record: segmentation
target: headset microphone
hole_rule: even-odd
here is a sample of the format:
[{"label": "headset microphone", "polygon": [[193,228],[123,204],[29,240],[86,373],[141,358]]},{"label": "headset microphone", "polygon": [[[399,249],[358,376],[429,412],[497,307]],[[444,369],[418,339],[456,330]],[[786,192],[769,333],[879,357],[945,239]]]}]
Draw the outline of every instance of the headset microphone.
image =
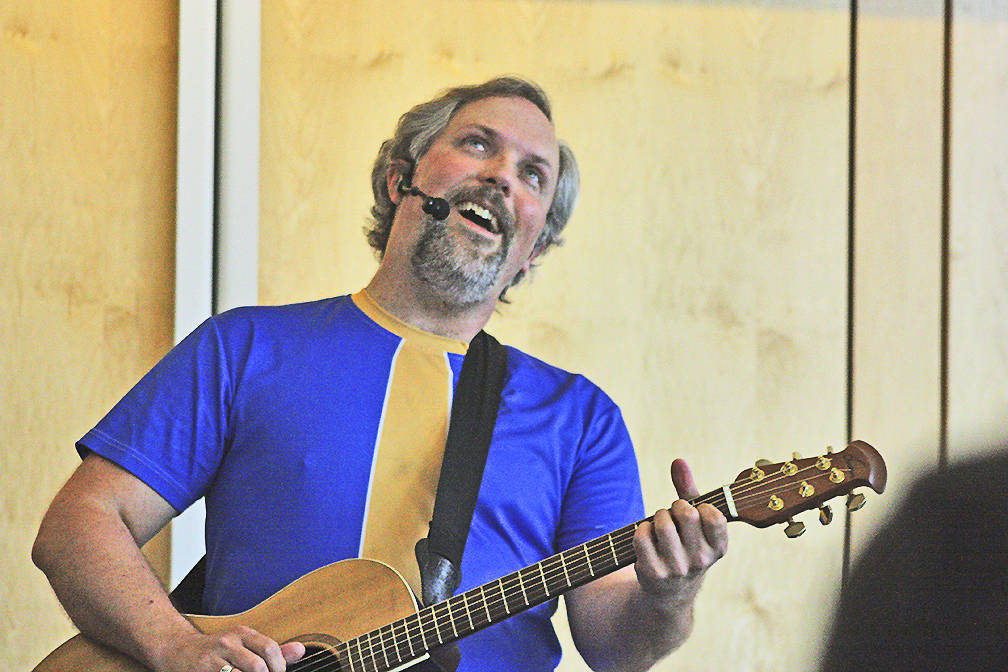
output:
[{"label": "headset microphone", "polygon": [[403,194],[418,196],[423,198],[422,210],[436,220],[444,220],[449,216],[450,208],[448,201],[442,198],[429,196],[413,185],[409,185],[399,184],[398,191]]}]

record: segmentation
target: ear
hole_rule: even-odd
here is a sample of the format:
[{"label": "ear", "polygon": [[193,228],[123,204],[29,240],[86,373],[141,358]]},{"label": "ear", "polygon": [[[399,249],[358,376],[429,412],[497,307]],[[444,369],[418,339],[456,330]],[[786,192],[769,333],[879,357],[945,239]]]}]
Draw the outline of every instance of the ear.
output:
[{"label": "ear", "polygon": [[399,192],[399,186],[409,181],[412,167],[410,163],[401,159],[391,160],[386,175],[386,184],[389,195],[392,202],[398,205],[404,195]]},{"label": "ear", "polygon": [[544,249],[542,245],[536,244],[528,258],[522,266],[523,273],[527,275],[536,260],[540,255]]}]

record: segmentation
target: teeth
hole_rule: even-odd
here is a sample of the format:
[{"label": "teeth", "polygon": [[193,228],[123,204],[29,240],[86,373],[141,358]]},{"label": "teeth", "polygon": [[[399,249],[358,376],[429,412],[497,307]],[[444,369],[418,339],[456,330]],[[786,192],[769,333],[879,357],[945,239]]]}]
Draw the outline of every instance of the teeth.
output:
[{"label": "teeth", "polygon": [[459,204],[458,210],[462,211],[466,210],[470,211],[477,216],[489,222],[493,229],[496,230],[497,226],[496,218],[494,216],[489,210],[479,205],[469,202]]}]

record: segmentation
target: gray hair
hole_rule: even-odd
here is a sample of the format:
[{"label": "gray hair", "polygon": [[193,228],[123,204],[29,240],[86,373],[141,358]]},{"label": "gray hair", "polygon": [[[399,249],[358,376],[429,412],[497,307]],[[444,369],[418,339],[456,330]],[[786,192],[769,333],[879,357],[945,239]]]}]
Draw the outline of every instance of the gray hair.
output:
[{"label": "gray hair", "polygon": [[[544,92],[533,83],[512,77],[501,77],[479,85],[458,87],[447,90],[434,99],[417,105],[400,117],[393,137],[382,143],[372,170],[372,186],[375,202],[371,209],[373,220],[371,226],[365,230],[368,241],[380,257],[384,254],[391,229],[396,207],[388,191],[387,174],[392,164],[397,161],[407,162],[411,169],[427,151],[447,125],[456,111],[466,104],[490,97],[514,97],[526,99],[536,105],[551,122],[552,116],[549,102]],[[579,190],[579,173],[573,151],[562,141],[559,145],[559,161],[557,183],[552,203],[546,217],[545,226],[534,247],[541,255],[551,247],[563,243],[560,235],[569,220]],[[518,283],[525,274],[522,270],[513,279],[511,286]],[[404,176],[408,181],[412,175],[408,173]]]}]

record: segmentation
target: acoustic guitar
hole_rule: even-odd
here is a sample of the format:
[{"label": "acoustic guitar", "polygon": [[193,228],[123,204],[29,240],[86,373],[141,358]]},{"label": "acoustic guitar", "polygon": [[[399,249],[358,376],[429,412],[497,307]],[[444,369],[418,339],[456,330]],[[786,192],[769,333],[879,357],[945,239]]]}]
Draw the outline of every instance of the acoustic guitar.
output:
[{"label": "acoustic guitar", "polygon": [[[305,657],[287,668],[299,672],[387,672],[414,667],[454,641],[556,597],[573,588],[635,562],[632,537],[641,520],[419,611],[410,587],[396,571],[383,563],[364,559],[344,560],[318,569],[298,579],[250,610],[232,616],[190,616],[195,626],[205,633],[219,632],[245,624],[280,642],[301,641],[309,648]],[[841,452],[771,464],[762,461],[741,473],[734,482],[690,500],[691,504],[709,503],[719,509],[729,521],[743,521],[759,528],[790,521],[785,533],[791,538],[800,535],[805,526],[791,519],[794,514],[818,507],[824,525],[832,519],[826,500],[848,494],[848,508],[860,508],[865,496],[851,493],[856,487],[867,486],[882,494],[888,476],[883,458],[871,445],[856,440]],[[124,655],[78,635],[55,650],[36,667],[34,672],[145,672],[146,668]]]}]

